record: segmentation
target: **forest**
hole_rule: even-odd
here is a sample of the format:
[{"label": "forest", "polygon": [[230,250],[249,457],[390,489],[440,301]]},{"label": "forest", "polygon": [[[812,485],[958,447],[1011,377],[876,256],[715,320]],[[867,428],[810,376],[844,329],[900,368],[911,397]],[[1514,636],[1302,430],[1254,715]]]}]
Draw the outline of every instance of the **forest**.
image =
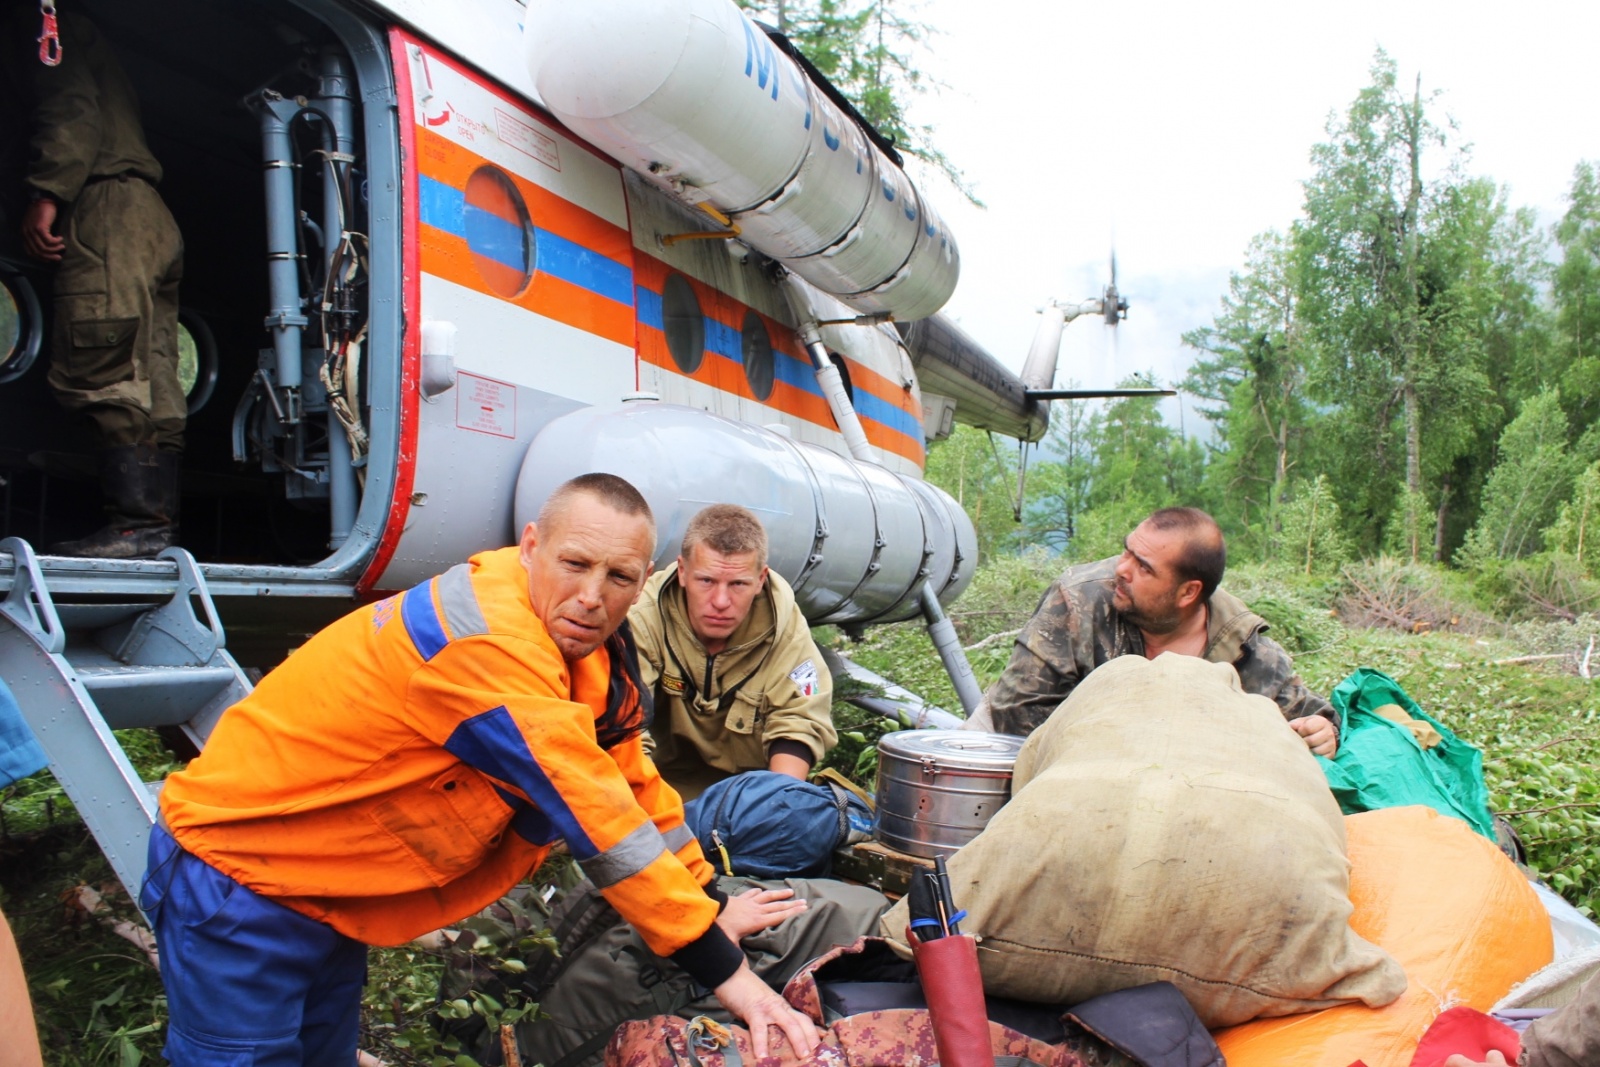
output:
[{"label": "forest", "polygon": [[1057,402],[1050,434],[1030,455],[995,447],[983,434],[966,428],[930,451],[928,476],[958,496],[976,519],[987,556],[1043,547],[1073,560],[1108,555],[1141,515],[1172,502],[1200,505],[1216,516],[1228,535],[1231,561],[1275,563],[1307,575],[1334,575],[1348,562],[1379,557],[1439,565],[1466,580],[1485,610],[1573,621],[1596,604],[1592,523],[1600,493],[1600,348],[1600,188],[1594,163],[1580,163],[1572,177],[1564,215],[1548,228],[1487,177],[1475,174],[1461,136],[1421,87],[1400,84],[1394,60],[1379,51],[1365,86],[1312,149],[1301,214],[1290,225],[1252,238],[1211,323],[1182,336],[1193,362],[1179,382],[1135,374],[1119,384],[1168,386],[1192,397],[1206,424],[1185,433],[1162,421],[1152,399]]}]

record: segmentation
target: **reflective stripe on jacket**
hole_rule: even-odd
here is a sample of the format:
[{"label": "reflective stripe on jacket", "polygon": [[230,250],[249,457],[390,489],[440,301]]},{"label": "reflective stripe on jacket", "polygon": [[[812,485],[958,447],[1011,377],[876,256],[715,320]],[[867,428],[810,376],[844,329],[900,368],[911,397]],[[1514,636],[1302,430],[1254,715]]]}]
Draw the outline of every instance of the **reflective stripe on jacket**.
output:
[{"label": "reflective stripe on jacket", "polygon": [[642,752],[642,716],[626,626],[605,647],[575,664],[566,664],[530,606],[527,576],[515,547],[481,554],[435,579],[349,614],[312,638],[224,715],[201,756],[166,782],[160,805],[173,834],[185,848],[250,888],[369,944],[396,944],[474,913],[500,897],[541,862],[552,843],[560,838],[609,900],[659,954],[720,950],[716,903],[703,888],[713,873],[683,821],[682,803]]}]

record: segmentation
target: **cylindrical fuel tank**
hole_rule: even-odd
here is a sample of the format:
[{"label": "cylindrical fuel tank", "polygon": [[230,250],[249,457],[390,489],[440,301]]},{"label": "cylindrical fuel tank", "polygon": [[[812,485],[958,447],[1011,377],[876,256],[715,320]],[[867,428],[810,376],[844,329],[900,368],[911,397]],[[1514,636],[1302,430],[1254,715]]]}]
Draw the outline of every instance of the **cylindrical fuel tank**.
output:
[{"label": "cylindrical fuel tank", "polygon": [[552,421],[531,442],[517,482],[514,515],[519,532],[558,485],[582,473],[614,473],[636,486],[649,502],[658,526],[657,568],[672,562],[690,517],[710,503],[739,503],[761,517],[769,536],[769,566],[793,585],[801,609],[812,623],[864,624],[898,621],[919,615],[917,594],[927,580],[943,603],[955,600],[970,582],[977,557],[975,528],[959,504],[937,487],[767,430],[691,408],[652,402],[634,402],[613,410],[586,408]]},{"label": "cylindrical fuel tank", "polygon": [[880,740],[877,785],[877,839],[888,847],[910,855],[931,858],[952,853],[976,837],[1009,798],[1014,765],[1024,739],[1004,734],[948,730],[911,730],[887,734]]},{"label": "cylindrical fuel tank", "polygon": [[525,31],[528,64],[542,102],[568,127],[659,186],[693,203],[706,203],[731,217],[741,228],[741,239],[862,312],[888,311],[904,322],[932,315],[950,298],[959,273],[959,253],[943,222],[898,166],[729,0],[530,0]]}]

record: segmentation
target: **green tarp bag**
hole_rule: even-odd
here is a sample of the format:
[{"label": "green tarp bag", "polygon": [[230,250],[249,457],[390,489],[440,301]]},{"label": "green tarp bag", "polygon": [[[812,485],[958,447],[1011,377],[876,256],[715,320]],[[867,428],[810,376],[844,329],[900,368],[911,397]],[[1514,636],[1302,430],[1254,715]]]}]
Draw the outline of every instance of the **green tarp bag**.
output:
[{"label": "green tarp bag", "polygon": [[[1358,668],[1330,694],[1330,700],[1342,717],[1341,744],[1334,760],[1317,757],[1343,813],[1348,814],[1406,805],[1425,805],[1445,815],[1462,819],[1486,838],[1495,840],[1480,750],[1458,738],[1439,721],[1426,714],[1392,678],[1373,668]],[[1387,705],[1397,705],[1414,720],[1432,727],[1440,737],[1437,743],[1425,749],[1411,728],[1376,712]]]}]

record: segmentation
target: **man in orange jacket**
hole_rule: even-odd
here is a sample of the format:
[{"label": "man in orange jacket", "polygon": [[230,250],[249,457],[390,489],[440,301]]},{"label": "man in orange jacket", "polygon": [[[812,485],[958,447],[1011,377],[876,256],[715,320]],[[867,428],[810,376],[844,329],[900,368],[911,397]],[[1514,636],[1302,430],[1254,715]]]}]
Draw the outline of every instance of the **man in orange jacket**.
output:
[{"label": "man in orange jacket", "polygon": [[760,1054],[773,1024],[802,1051],[816,1043],[816,1029],[751,972],[736,942],[805,906],[770,890],[725,898],[683,818],[682,803],[643,753],[640,737],[648,715],[626,616],[650,571],[656,533],[647,503],[627,481],[596,473],[559,487],[514,547],[486,553],[404,593],[357,610],[317,634],[223,716],[201,756],[164,785],[141,902],[157,927],[170,1012],[166,1056],[173,1064],[348,1065],[354,1060],[367,944],[396,945],[482,909],[537,867],[557,839],[654,951],[677,962],[750,1026]]}]

